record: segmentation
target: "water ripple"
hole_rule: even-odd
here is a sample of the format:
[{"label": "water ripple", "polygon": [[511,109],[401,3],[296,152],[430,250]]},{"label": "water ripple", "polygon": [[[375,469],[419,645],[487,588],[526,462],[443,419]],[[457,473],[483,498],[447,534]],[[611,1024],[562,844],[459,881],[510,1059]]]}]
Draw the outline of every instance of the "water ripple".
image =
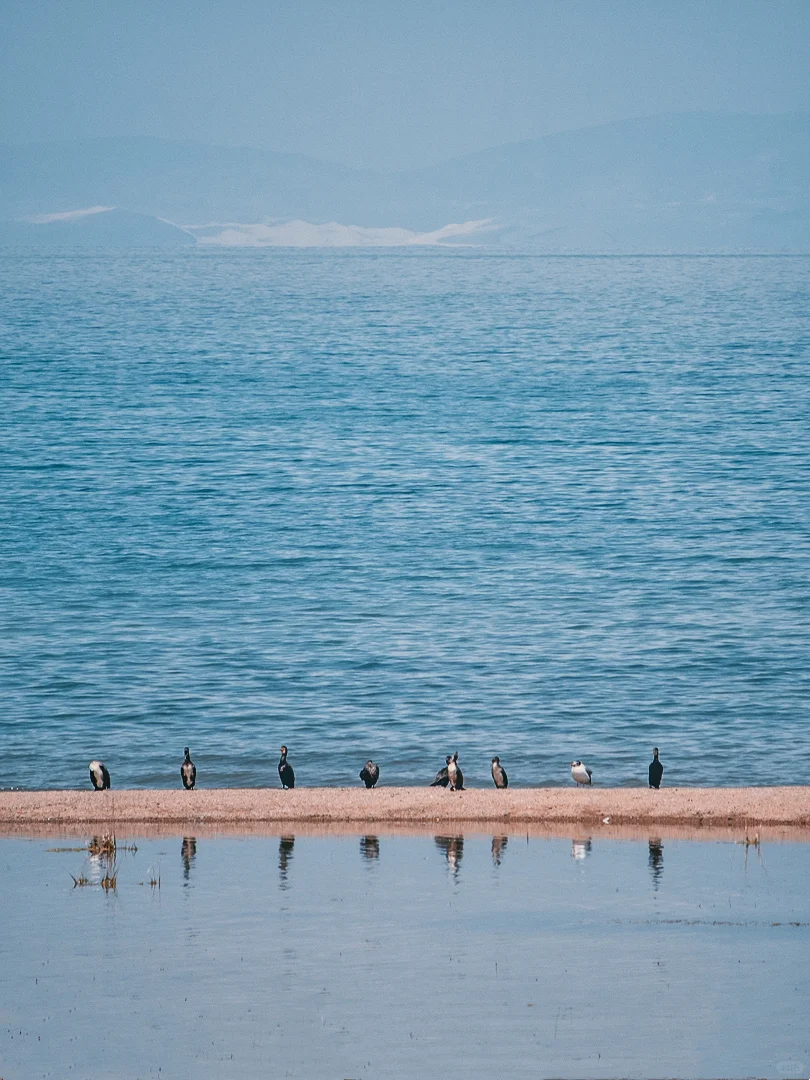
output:
[{"label": "water ripple", "polygon": [[566,782],[572,757],[587,759],[600,783],[643,783],[651,745],[661,745],[668,784],[805,782],[810,763],[809,562],[810,260],[486,258],[474,253],[182,252],[176,254],[1,256],[0,263],[4,422],[0,431],[0,615],[3,748],[0,786],[84,786],[89,758],[103,756],[118,787],[174,783],[183,745],[192,745],[201,784],[273,784],[280,742],[288,744],[301,783],[351,783],[368,755],[382,762],[382,783],[427,782],[448,752],[459,749],[469,783],[489,783],[488,758],[499,752],[515,784]]}]

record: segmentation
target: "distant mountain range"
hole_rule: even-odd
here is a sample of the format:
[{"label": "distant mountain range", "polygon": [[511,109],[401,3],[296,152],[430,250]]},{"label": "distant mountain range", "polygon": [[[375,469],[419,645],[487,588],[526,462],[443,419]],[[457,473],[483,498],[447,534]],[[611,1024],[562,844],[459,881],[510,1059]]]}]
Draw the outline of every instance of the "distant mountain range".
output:
[{"label": "distant mountain range", "polygon": [[42,222],[18,221],[0,221],[0,245],[56,249],[66,247],[129,247],[133,246],[174,247],[196,243],[193,236],[170,223],[164,222],[154,216],[112,208],[95,212]]},{"label": "distant mountain range", "polygon": [[[758,116],[687,114],[624,121],[506,145],[434,166],[390,175],[351,169],[302,156],[143,138],[98,139],[0,147],[0,243],[25,245],[227,243],[482,243],[547,252],[810,252],[810,114]],[[69,215],[92,206],[96,213]]]}]

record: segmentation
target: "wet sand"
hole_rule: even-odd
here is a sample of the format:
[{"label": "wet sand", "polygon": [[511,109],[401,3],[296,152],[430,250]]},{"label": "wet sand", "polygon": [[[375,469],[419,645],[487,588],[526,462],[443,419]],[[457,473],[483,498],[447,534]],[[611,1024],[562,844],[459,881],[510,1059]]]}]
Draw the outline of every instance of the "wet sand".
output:
[{"label": "wet sand", "polygon": [[86,825],[237,826],[314,824],[364,828],[371,825],[424,826],[437,824],[525,826],[570,823],[589,825],[677,826],[692,829],[770,827],[810,830],[810,786],[762,788],[668,788],[657,791],[646,788],[573,788],[471,789],[455,793],[435,788],[300,788],[290,791],[275,789],[144,790],[0,792],[0,828],[4,831],[39,825]]}]

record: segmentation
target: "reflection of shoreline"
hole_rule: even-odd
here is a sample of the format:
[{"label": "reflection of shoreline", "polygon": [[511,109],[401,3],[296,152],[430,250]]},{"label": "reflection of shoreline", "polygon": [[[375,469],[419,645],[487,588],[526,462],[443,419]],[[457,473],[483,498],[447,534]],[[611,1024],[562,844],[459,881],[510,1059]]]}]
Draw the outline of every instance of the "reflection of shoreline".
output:
[{"label": "reflection of shoreline", "polygon": [[157,790],[0,792],[0,830],[83,825],[93,832],[158,826],[199,835],[199,824],[246,832],[256,827],[269,833],[298,830],[298,825],[336,826],[344,832],[379,833],[382,824],[407,830],[440,825],[445,831],[478,829],[491,835],[495,824],[516,832],[548,829],[570,836],[572,824],[597,831],[605,818],[611,819],[607,829],[630,826],[659,836],[685,828],[702,832],[711,827],[726,831],[741,830],[796,829],[810,840],[810,786],[786,788],[600,788],[577,790],[557,788],[468,789],[455,798],[442,788],[384,788],[370,800],[364,788],[296,788],[293,795],[278,788],[196,790],[192,799],[183,790]]},{"label": "reflection of shoreline", "polygon": [[[743,843],[752,830],[743,827],[703,828],[676,826],[602,825],[594,822],[600,840],[647,842],[652,837],[668,840]],[[512,824],[495,821],[490,823],[454,822],[465,837],[491,838],[495,829],[499,835],[523,839],[571,839],[571,823],[530,824],[518,823]],[[98,826],[72,822],[9,825],[0,823],[0,838],[87,840]],[[196,838],[261,837],[274,839],[288,833],[290,826],[280,822],[239,822],[227,823],[193,823]],[[166,837],[183,839],[184,831],[183,823],[136,822],[119,823],[111,822],[110,831],[115,830],[119,844],[134,840]],[[358,823],[304,822],[295,824],[295,835],[313,837],[362,837],[368,830]],[[755,826],[762,843],[810,843],[810,828],[798,828]],[[436,827],[426,823],[403,823],[374,821],[374,831],[377,836],[434,836]]]}]

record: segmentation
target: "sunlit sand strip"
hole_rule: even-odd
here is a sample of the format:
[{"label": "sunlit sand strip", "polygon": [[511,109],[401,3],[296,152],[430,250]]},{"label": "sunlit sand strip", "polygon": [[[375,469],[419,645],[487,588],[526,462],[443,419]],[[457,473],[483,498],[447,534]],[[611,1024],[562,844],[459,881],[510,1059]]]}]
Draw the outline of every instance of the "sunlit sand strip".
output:
[{"label": "sunlit sand strip", "polygon": [[33,826],[84,826],[108,828],[139,826],[184,829],[194,826],[227,827],[227,832],[276,831],[293,826],[333,826],[337,831],[358,832],[380,826],[395,826],[417,831],[458,826],[468,832],[489,832],[494,825],[516,833],[572,824],[613,829],[621,825],[648,828],[679,827],[688,829],[753,830],[758,828],[810,830],[810,787],[748,788],[669,788],[658,791],[642,788],[569,789],[559,788],[471,789],[455,793],[444,789],[382,787],[371,790],[352,788],[241,789],[68,791],[0,792],[0,832],[29,830]]}]

